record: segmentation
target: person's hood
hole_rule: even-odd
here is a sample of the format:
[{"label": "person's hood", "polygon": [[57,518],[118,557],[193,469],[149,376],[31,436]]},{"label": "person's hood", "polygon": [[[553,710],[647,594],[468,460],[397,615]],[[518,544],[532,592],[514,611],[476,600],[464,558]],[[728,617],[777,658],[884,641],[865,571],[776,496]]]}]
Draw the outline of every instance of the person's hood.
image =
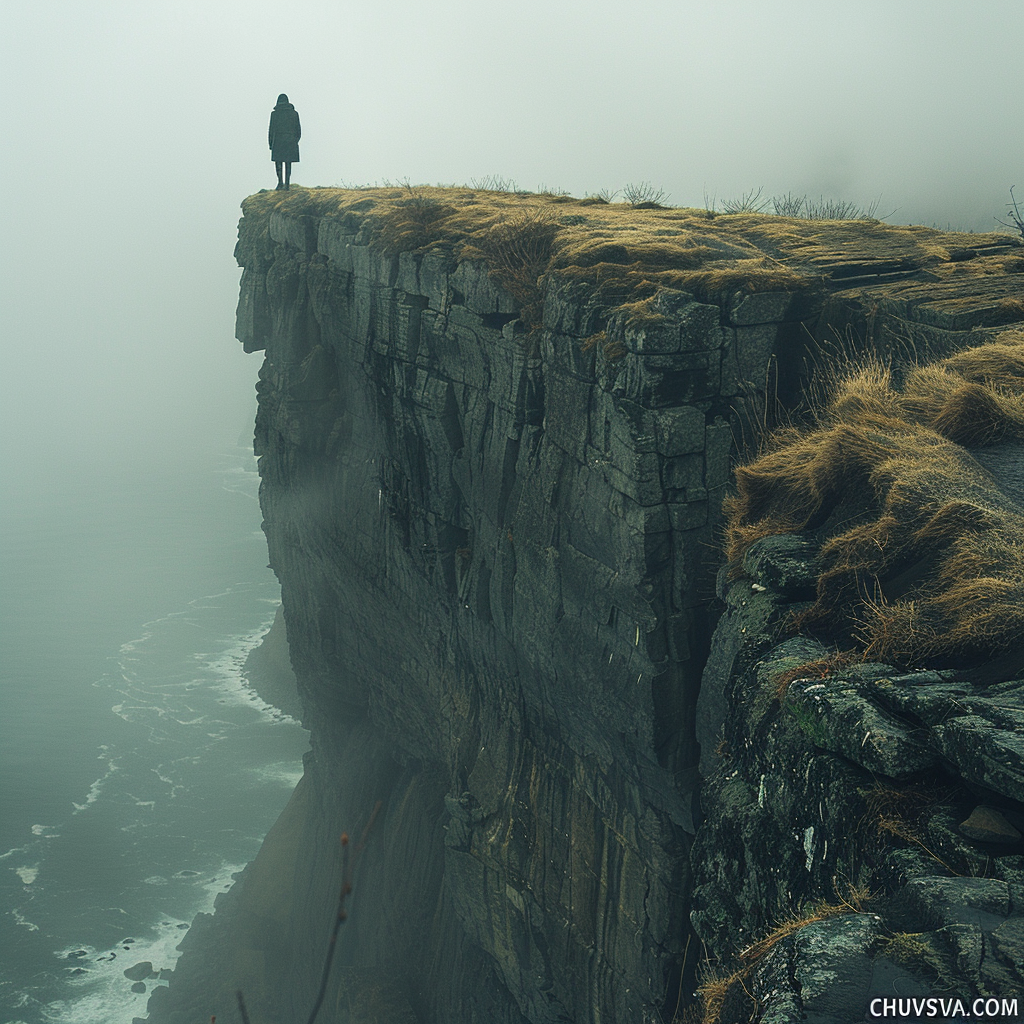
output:
[{"label": "person's hood", "polygon": [[277,104],[274,109],[277,110],[283,110],[287,109],[294,110],[294,105],[290,102],[283,104]]}]

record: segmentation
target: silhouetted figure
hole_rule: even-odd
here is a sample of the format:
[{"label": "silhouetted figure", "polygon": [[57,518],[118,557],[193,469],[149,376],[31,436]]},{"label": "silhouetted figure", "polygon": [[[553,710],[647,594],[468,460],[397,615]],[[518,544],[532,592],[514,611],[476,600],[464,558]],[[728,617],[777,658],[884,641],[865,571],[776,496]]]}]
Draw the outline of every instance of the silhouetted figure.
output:
[{"label": "silhouetted figure", "polygon": [[280,94],[276,105],[271,114],[268,134],[272,160],[274,161],[278,180],[277,190],[287,190],[290,186],[291,164],[299,161],[298,143],[301,135],[301,129],[299,116],[293,105],[289,102],[286,94]]}]

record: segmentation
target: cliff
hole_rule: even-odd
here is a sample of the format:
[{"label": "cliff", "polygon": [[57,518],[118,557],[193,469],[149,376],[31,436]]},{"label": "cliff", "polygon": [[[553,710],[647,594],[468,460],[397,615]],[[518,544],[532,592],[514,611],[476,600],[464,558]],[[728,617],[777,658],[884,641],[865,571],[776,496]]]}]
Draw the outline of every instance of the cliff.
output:
[{"label": "cliff", "polygon": [[[390,190],[265,192],[245,200],[236,254],[243,269],[237,333],[247,351],[264,350],[256,428],[265,532],[286,615],[288,641],[311,743],[303,781],[257,857],[211,919],[196,921],[171,985],[150,1001],[150,1022],[194,1021],[226,1012],[243,988],[254,1023],[308,1018],[341,884],[338,835],[373,825],[359,859],[322,1020],[471,1022],[670,1021],[692,989],[699,945],[723,960],[806,897],[824,896],[835,861],[771,892],[747,890],[758,865],[780,854],[749,809],[818,747],[766,746],[738,772],[717,759],[759,741],[764,708],[751,715],[741,691],[779,636],[764,608],[756,631],[735,612],[739,583],[715,598],[722,518],[737,442],[765,412],[751,396],[795,407],[828,353],[952,351],[993,338],[1022,317],[1020,248],[1008,236],[966,236],[864,223],[828,224],[457,190]],[[848,828],[843,806],[806,787],[770,804],[786,836],[814,810],[815,844]],[[848,743],[824,747],[847,771]],[[783,601],[763,582],[755,605]],[[802,837],[794,864],[814,860]]]}]

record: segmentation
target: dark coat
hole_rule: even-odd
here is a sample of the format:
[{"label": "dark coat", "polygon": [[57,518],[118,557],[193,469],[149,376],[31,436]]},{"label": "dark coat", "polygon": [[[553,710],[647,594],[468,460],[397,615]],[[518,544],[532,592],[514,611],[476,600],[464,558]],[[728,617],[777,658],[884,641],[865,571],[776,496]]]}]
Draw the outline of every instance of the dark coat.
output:
[{"label": "dark coat", "polygon": [[299,153],[298,144],[301,134],[299,115],[291,103],[277,104],[271,114],[269,128],[269,144],[271,151],[271,159],[275,162],[285,162],[290,163],[299,162]]}]

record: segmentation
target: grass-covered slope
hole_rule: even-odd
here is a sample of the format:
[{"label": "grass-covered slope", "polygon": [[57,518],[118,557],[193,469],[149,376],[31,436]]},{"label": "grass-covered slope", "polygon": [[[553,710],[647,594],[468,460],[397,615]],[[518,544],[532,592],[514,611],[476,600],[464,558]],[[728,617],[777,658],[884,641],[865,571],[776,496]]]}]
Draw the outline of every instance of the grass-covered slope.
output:
[{"label": "grass-covered slope", "polygon": [[811,426],[784,428],[768,438],[760,457],[736,470],[737,494],[726,502],[729,557],[738,561],[753,542],[769,534],[813,530],[820,542],[817,598],[800,621],[852,637],[866,658],[906,665],[928,660],[994,656],[1021,644],[1024,633],[1024,509],[969,451],[1024,441],[1024,331],[1007,331],[994,341],[899,374],[879,364],[855,367],[835,379],[830,398]]},{"label": "grass-covered slope", "polygon": [[792,291],[819,283],[837,287],[842,282],[886,275],[947,277],[969,263],[971,275],[999,277],[1024,268],[1024,258],[1006,234],[973,234],[889,225],[876,220],[815,220],[750,213],[723,214],[704,209],[640,206],[545,193],[517,193],[480,189],[418,186],[356,189],[324,188],[259,192],[242,202],[246,218],[267,220],[274,211],[297,217],[340,219],[386,253],[440,251],[454,261],[471,257],[486,260],[494,277],[520,302],[527,326],[538,326],[542,280],[549,272],[580,280],[613,307],[650,298],[661,288],[676,288],[706,299],[729,292]]}]

